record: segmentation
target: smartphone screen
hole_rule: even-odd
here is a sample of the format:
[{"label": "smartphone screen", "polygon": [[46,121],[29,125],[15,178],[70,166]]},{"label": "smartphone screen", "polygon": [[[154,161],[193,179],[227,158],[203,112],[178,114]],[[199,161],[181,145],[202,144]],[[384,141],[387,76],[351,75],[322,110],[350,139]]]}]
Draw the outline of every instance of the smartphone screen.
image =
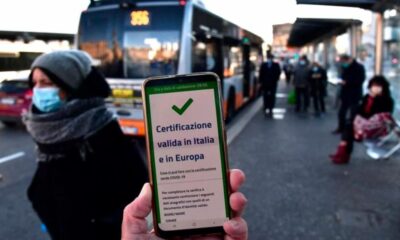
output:
[{"label": "smartphone screen", "polygon": [[148,148],[154,197],[154,212],[159,231],[179,231],[191,229],[220,229],[224,222],[230,218],[230,211],[228,198],[226,150],[223,119],[221,109],[219,79],[211,73],[202,75],[187,75],[148,81],[144,84],[145,110],[147,128]]}]

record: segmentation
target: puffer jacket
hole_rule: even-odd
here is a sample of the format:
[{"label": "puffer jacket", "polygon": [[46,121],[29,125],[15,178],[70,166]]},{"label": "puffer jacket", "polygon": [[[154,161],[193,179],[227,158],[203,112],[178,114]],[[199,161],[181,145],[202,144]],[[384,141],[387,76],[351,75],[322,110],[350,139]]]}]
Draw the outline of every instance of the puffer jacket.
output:
[{"label": "puffer jacket", "polygon": [[295,69],[293,79],[294,77],[294,86],[300,88],[307,88],[308,86],[309,73],[309,69],[307,65],[301,66],[303,65],[298,64]]},{"label": "puffer jacket", "polygon": [[124,136],[116,120],[112,122],[87,139],[80,139],[66,143],[45,145],[37,144],[38,156],[38,167],[28,191],[28,196],[35,210],[46,227],[53,240],[108,239],[120,239],[120,232],[124,207],[136,197],[144,183],[148,180],[147,169],[135,145]]}]

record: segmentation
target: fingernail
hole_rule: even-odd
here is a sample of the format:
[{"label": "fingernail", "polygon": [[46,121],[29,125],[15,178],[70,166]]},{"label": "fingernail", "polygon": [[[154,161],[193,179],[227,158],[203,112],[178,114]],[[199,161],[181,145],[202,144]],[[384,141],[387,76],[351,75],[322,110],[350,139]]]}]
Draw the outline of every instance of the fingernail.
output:
[{"label": "fingernail", "polygon": [[138,197],[140,197],[144,196],[146,191],[146,187],[147,183],[145,183],[142,188],[140,193]]},{"label": "fingernail", "polygon": [[229,223],[233,229],[238,229],[240,224],[238,224],[240,223],[235,220],[230,220]]},{"label": "fingernail", "polygon": [[246,204],[248,201],[248,200],[244,194],[243,197]]}]

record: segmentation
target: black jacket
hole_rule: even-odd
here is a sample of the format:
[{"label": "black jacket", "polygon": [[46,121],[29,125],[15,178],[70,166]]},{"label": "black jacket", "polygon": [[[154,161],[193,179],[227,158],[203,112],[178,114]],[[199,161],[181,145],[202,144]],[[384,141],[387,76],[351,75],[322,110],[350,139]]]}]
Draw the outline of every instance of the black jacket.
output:
[{"label": "black jacket", "polygon": [[281,72],[280,64],[273,62],[270,64],[266,62],[265,62],[261,65],[260,69],[260,73],[259,75],[261,84],[262,84],[263,89],[272,88],[276,88],[278,82],[280,78]]},{"label": "black jacket", "polygon": [[149,180],[146,167],[135,145],[127,140],[123,134],[116,120],[114,120],[98,132],[86,140],[78,140],[62,144],[38,145],[39,164],[33,180],[28,190],[28,196],[34,208],[47,228],[53,240],[63,239],[67,240],[72,239],[76,240],[83,239],[120,239],[120,232],[124,207],[136,197],[144,183]]},{"label": "black jacket", "polygon": [[387,112],[388,113],[392,113],[394,109],[394,102],[392,98],[387,96],[381,96],[375,97],[370,111],[368,114],[365,110],[368,102],[369,95],[368,94],[363,97],[363,98],[358,110],[358,114],[365,118],[369,118],[375,114],[379,113],[383,113]]},{"label": "black jacket", "polygon": [[342,87],[340,96],[342,101],[344,101],[356,103],[362,98],[362,89],[363,83],[365,79],[365,71],[364,67],[355,60],[353,60],[353,62],[348,67],[343,69],[342,76],[342,80],[346,81],[345,82],[345,83]]},{"label": "black jacket", "polygon": [[312,67],[309,73],[309,82],[310,90],[312,94],[316,94],[317,92],[323,95],[327,94],[326,93],[327,81],[327,75],[326,70],[321,67],[317,67],[319,68],[315,71],[313,71],[313,67]]}]

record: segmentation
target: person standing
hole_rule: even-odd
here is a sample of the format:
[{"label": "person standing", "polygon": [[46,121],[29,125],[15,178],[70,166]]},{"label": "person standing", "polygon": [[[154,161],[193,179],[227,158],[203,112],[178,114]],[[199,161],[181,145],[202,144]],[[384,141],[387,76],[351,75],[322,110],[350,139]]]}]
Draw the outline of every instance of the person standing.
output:
[{"label": "person standing", "polygon": [[38,166],[28,190],[28,197],[34,209],[45,226],[53,240],[80,240],[87,239],[108,240],[121,239],[121,226],[124,207],[137,196],[143,184],[148,181],[147,170],[138,150],[133,143],[127,140],[112,113],[107,110],[104,99],[110,95],[110,89],[104,77],[91,64],[91,59],[86,52],[74,50],[57,51],[41,55],[33,62],[29,79],[30,85],[33,89],[32,105],[24,117],[24,122],[36,145]]},{"label": "person standing", "polygon": [[289,58],[286,58],[284,61],[283,68],[286,80],[287,85],[289,86],[292,76],[293,68],[292,64],[290,62]]},{"label": "person standing", "polygon": [[307,111],[309,104],[309,66],[308,68],[309,63],[307,57],[308,56],[303,55],[299,60],[298,64],[295,69],[294,72],[294,82],[296,97],[296,106],[295,111],[298,112],[302,111],[307,112]]},{"label": "person standing", "polygon": [[263,111],[266,117],[267,115],[267,109],[269,115],[272,116],[274,105],[275,107],[275,101],[278,82],[280,78],[281,73],[281,69],[279,64],[273,61],[273,55],[267,52],[267,61],[262,64],[260,70],[260,74],[259,74],[263,92],[263,96],[264,104]]},{"label": "person standing", "polygon": [[316,117],[319,117],[321,113],[325,113],[325,103],[324,99],[326,95],[327,79],[327,75],[326,71],[319,63],[315,62],[313,62],[310,70],[309,81],[310,90],[311,96],[313,99],[313,103]]},{"label": "person standing", "polygon": [[[362,88],[365,77],[365,70],[363,66],[354,59],[346,54],[340,55],[340,60],[342,68],[342,81],[340,82],[341,88],[339,96],[340,102],[340,107],[338,113],[338,125],[337,129],[332,132],[335,134],[341,133],[344,129],[348,119],[351,123],[356,115],[357,108],[359,103],[362,98],[363,94]],[[346,115],[350,114],[349,119]]]}]

